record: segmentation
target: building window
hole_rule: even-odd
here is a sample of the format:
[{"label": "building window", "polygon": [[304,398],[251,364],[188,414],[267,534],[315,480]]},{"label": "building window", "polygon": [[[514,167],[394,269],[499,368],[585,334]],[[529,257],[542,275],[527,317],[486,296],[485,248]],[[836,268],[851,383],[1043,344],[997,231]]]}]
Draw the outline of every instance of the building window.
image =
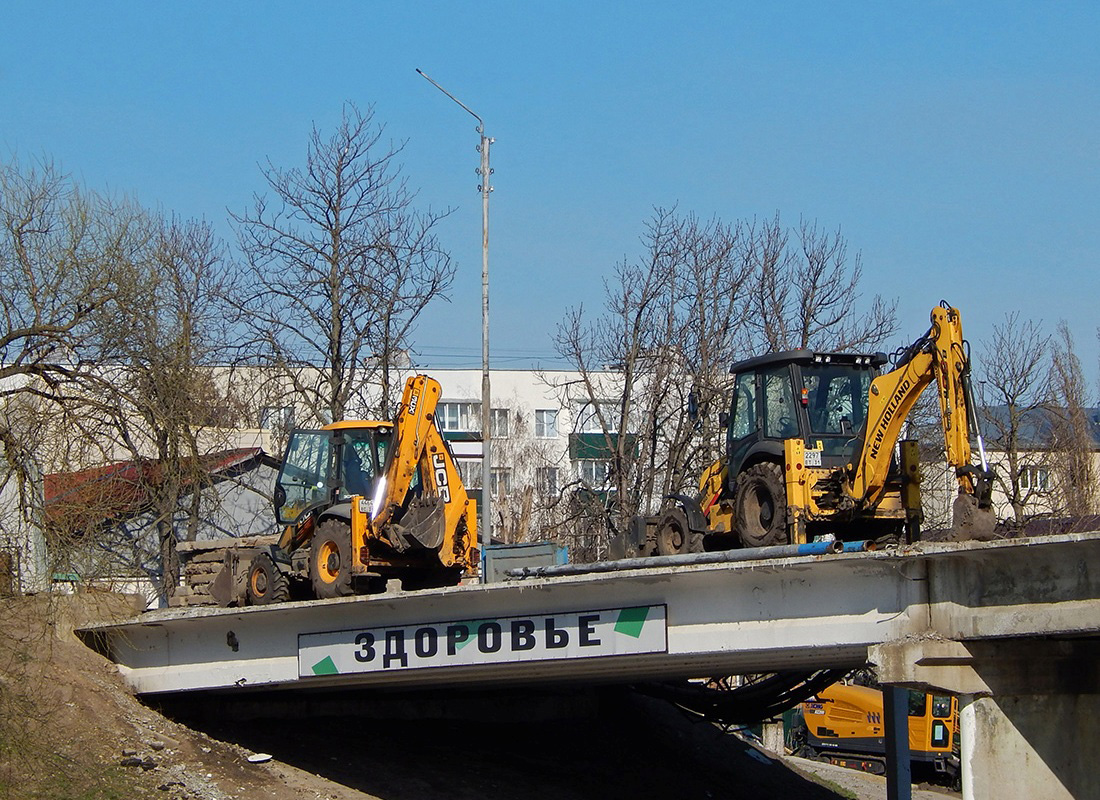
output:
[{"label": "building window", "polygon": [[490,474],[491,488],[490,486],[491,495],[494,499],[503,497],[509,494],[511,486],[511,470],[508,468],[493,468]]},{"label": "building window", "polygon": [[469,491],[480,489],[482,484],[482,459],[455,459],[455,463],[465,488]]},{"label": "building window", "polygon": [[611,461],[603,459],[583,459],[575,462],[577,478],[588,487],[594,489],[600,489],[610,487],[610,473]]},{"label": "building window", "polygon": [[538,438],[556,438],[558,434],[557,424],[558,412],[556,409],[543,409],[535,411],[535,436]]},{"label": "building window", "polygon": [[504,408],[494,408],[490,410],[490,424],[491,436],[494,438],[507,438],[509,434],[509,410]]},{"label": "building window", "polygon": [[260,412],[259,427],[264,430],[287,431],[292,429],[294,425],[294,407],[284,406],[282,407],[263,407]]},{"label": "building window", "polygon": [[540,497],[545,498],[556,498],[559,494],[559,469],[556,467],[540,467],[536,469],[536,489]]},{"label": "building window", "polygon": [[613,401],[600,400],[602,401],[578,401],[574,406],[575,433],[617,433],[618,424],[618,404]]},{"label": "building window", "polygon": [[437,423],[441,431],[454,432],[481,432],[481,404],[476,402],[443,402],[438,405],[436,416]]},{"label": "building window", "polygon": [[1019,477],[1020,489],[1027,491],[1046,492],[1049,488],[1049,470],[1042,467],[1025,467],[1020,470]]}]

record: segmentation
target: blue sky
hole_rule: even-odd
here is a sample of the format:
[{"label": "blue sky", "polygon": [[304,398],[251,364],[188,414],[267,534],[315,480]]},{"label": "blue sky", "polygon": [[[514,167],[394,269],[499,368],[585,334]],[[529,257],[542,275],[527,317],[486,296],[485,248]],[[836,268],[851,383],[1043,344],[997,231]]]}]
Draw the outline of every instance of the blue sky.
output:
[{"label": "blue sky", "polygon": [[475,121],[414,72],[419,66],[482,115],[494,139],[491,214],[491,308],[494,366],[553,365],[551,335],[569,306],[599,307],[602,282],[618,260],[639,253],[638,238],[655,205],[726,219],[780,215],[794,226],[801,216],[842,231],[864,260],[864,291],[898,298],[903,340],[924,332],[929,309],[943,298],[963,309],[967,335],[978,345],[1008,310],[1042,320],[1048,329],[1067,319],[1089,376],[1096,374],[1100,232],[1100,3],[590,3],[56,3],[6,2],[0,44],[0,155],[49,156],[93,188],[132,194],[146,204],[213,221],[227,236],[226,209],[241,211],[263,186],[257,163],[301,164],[311,124],[331,128],[345,100],[372,106],[395,141],[406,141],[403,166],[423,205],[457,208],[440,231],[460,269],[451,304],[436,305],[415,341],[425,366],[480,365],[480,226]]}]

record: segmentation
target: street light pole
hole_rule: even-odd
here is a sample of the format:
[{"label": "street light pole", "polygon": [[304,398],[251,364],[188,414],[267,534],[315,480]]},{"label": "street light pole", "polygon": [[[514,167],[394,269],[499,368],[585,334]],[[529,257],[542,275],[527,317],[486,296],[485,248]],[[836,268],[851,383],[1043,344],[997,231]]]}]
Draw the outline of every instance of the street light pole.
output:
[{"label": "street light pole", "polygon": [[416,72],[427,80],[475,118],[478,123],[480,165],[476,172],[482,181],[478,188],[482,195],[482,392],[481,396],[483,453],[482,458],[482,502],[480,515],[482,564],[482,582],[487,582],[488,576],[485,567],[485,554],[491,541],[491,404],[489,367],[489,280],[488,276],[489,230],[488,226],[489,196],[493,190],[490,184],[491,169],[490,164],[490,146],[495,140],[485,135],[483,119],[421,70],[417,67]]}]

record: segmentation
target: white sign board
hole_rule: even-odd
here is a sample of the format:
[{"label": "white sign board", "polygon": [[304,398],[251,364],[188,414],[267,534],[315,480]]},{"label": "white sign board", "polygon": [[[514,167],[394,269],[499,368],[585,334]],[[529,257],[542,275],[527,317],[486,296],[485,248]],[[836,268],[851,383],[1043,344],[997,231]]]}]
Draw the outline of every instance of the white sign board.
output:
[{"label": "white sign board", "polygon": [[306,634],[299,635],[299,676],[303,678],[365,672],[388,672],[414,669],[603,657],[665,652],[667,648],[666,605],[656,605],[541,615],[433,623]]}]

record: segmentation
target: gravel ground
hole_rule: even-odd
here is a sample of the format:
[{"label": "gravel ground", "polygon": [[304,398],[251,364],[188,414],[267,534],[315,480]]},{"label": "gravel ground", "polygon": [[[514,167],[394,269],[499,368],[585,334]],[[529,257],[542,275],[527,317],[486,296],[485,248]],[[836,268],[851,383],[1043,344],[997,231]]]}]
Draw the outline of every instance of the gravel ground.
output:
[{"label": "gravel ground", "polygon": [[[834,765],[792,756],[785,756],[781,759],[788,767],[797,772],[815,776],[845,790],[860,800],[887,800],[886,779],[882,777]],[[960,793],[952,792],[946,788],[932,787],[913,787],[912,800],[949,800],[961,797]]]}]

